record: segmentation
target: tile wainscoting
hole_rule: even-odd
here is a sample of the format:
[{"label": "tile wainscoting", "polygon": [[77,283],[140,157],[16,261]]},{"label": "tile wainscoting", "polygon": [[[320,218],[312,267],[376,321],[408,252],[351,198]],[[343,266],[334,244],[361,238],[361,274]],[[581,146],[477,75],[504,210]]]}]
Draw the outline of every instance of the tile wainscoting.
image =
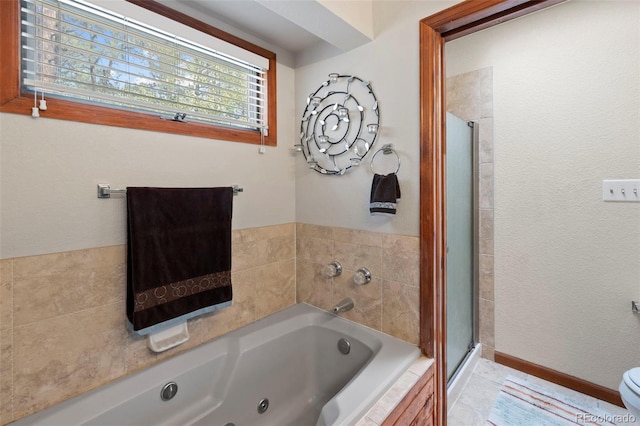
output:
[{"label": "tile wainscoting", "polygon": [[295,303],[295,223],[232,231],[232,260],[233,306],[189,321],[190,339],[184,344],[157,355],[148,349],[146,338],[133,337],[125,328],[126,260],[126,247],[122,245],[35,256],[1,260],[0,327],[1,332],[0,355],[0,423],[4,424],[40,410],[136,371],[254,321]]},{"label": "tile wainscoting", "polygon": [[[134,372],[252,322],[297,302],[305,302],[326,309],[344,297],[353,297],[356,308],[343,314],[347,318],[413,343],[418,343],[419,293],[419,250],[418,237],[413,237],[294,223],[232,231],[232,279],[234,287],[233,306],[189,321],[190,341],[159,355],[148,350],[146,339],[132,336],[125,327],[126,251],[125,245],[0,260],[0,409],[0,424],[6,424]],[[371,269],[373,279],[367,286],[356,286],[351,278],[361,265]],[[327,278],[322,273],[324,266],[334,259],[342,263],[344,270],[341,277]]]},{"label": "tile wainscoting", "polygon": [[[297,302],[305,302],[323,309],[329,309],[345,297],[350,297],[354,300],[355,308],[340,315],[346,318],[417,345],[419,338],[419,237],[407,236],[297,223],[296,229]],[[360,287],[353,282],[354,275],[360,267],[367,267],[373,276],[371,282]],[[342,275],[329,279],[323,273],[324,267],[333,260],[339,261],[343,267]]]}]

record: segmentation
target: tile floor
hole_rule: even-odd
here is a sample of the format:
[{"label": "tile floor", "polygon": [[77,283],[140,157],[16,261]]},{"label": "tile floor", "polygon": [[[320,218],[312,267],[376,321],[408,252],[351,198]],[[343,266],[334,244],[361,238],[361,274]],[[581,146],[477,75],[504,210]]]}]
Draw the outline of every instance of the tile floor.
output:
[{"label": "tile floor", "polygon": [[[619,415],[623,416],[628,413],[625,409],[546,381],[485,359],[480,359],[469,379],[457,400],[451,404],[448,414],[448,426],[479,426],[484,425],[490,413],[496,398],[504,380],[509,374],[550,389],[593,407],[597,407],[614,415]],[[618,423],[618,425],[640,425],[640,418],[634,423]]]}]

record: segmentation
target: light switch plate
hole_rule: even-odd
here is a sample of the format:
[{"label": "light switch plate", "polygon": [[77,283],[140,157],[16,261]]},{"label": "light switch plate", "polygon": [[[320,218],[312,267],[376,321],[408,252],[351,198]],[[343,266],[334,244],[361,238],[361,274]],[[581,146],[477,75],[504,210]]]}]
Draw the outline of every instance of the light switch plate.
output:
[{"label": "light switch plate", "polygon": [[603,180],[603,201],[624,202],[640,202],[640,179],[622,179],[620,180]]}]

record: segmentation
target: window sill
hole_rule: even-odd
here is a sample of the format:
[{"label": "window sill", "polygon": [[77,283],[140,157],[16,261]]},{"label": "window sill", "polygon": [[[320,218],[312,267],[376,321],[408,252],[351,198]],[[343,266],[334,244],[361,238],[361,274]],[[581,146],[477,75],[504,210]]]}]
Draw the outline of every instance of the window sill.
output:
[{"label": "window sill", "polygon": [[[80,104],[76,102],[47,97],[47,111],[40,111],[40,118],[50,118],[136,129],[168,133],[253,144],[261,144],[260,132],[255,130],[243,130],[192,122],[178,122],[171,120],[162,119],[158,116],[142,113],[132,112],[115,109],[84,104]],[[22,95],[0,106],[0,112],[14,113],[30,116],[33,105],[33,96]],[[276,146],[276,140],[274,132],[270,131],[268,136],[263,139],[266,146]]]}]

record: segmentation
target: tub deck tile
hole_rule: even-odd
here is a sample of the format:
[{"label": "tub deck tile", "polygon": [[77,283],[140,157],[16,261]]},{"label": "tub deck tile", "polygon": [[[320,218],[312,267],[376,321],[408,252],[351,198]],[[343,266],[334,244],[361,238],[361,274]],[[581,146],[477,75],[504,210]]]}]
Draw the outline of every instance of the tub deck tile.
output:
[{"label": "tub deck tile", "polygon": [[393,410],[402,400],[405,396],[434,362],[432,359],[420,356],[409,368],[374,405],[356,424],[356,426],[376,426],[381,425]]}]

